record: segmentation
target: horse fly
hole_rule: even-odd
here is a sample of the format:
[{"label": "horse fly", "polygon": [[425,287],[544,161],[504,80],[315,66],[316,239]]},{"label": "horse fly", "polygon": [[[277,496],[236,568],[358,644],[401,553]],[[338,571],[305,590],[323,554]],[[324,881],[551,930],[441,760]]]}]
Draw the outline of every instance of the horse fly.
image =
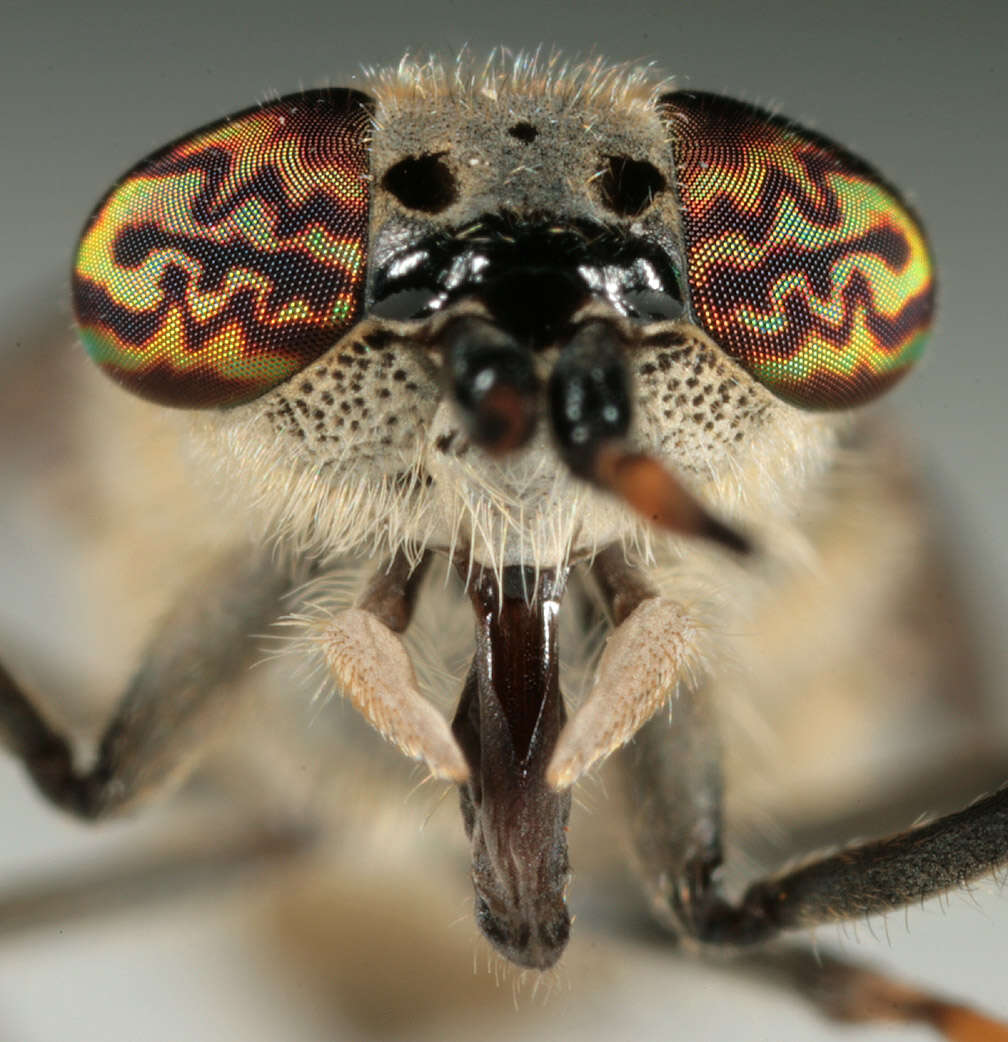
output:
[{"label": "horse fly", "polygon": [[[768,944],[784,932],[900,907],[992,873],[1008,859],[1008,791],[1001,790],[933,822],[759,878],[734,895],[723,881],[723,781],[717,712],[734,687],[816,686],[815,663],[881,688],[884,606],[851,594],[850,574],[898,583],[893,559],[923,544],[921,519],[902,520],[897,466],[881,429],[860,410],[903,378],[921,353],[935,306],[932,257],[917,215],[875,169],[825,137],[746,103],[671,86],[645,70],[553,60],[413,65],[370,75],[363,91],[327,88],[281,97],[197,129],[132,167],[101,200],[83,229],[72,275],[78,333],[91,359],[124,390],[181,416],[198,471],[209,465],[235,530],[233,545],[192,582],[156,630],[89,767],[79,769],[68,742],[6,673],[0,674],[0,735],[46,797],[82,819],[109,818],[188,771],[265,629],[282,615],[303,578],[343,574],[349,561],[379,557],[352,604],[315,621],[311,639],[336,687],[391,744],[458,789],[471,852],[476,924],[495,950],[517,965],[544,971],[559,960],[569,939],[567,829],[573,785],[606,758],[621,780],[635,865],[658,920],[695,949],[764,947],[762,955],[836,1018],[926,1021],[951,1039],[1008,1039],[1008,1029],[980,1014],[855,967]],[[434,570],[475,621],[475,649],[451,722],[422,693],[404,636]],[[564,702],[558,634],[565,620],[609,628],[589,691],[573,710]]]}]

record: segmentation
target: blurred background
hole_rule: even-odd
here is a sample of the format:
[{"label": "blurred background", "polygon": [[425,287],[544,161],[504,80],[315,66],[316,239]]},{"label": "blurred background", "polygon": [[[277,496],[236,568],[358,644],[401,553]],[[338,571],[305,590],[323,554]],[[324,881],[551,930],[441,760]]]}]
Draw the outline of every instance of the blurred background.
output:
[{"label": "blurred background", "polygon": [[[352,84],[361,66],[395,63],[406,52],[548,48],[656,63],[680,82],[774,107],[848,145],[906,190],[930,231],[939,269],[939,321],[927,358],[886,403],[918,443],[946,512],[958,567],[965,578],[990,678],[1008,676],[1003,622],[1008,565],[1005,389],[1008,373],[1006,72],[1003,51],[1007,14],[992,3],[843,3],[622,0],[619,4],[373,0],[366,4],[306,2],[43,3],[6,0],[0,20],[0,351],[14,353],[41,339],[71,344],[67,269],[78,230],[98,197],[133,161],[181,133],[273,94],[327,83]],[[661,946],[616,928],[623,897],[598,898],[561,971],[536,993],[489,973],[465,902],[465,864],[438,854],[439,821],[460,834],[453,797],[406,802],[407,786],[391,799],[407,805],[407,822],[380,816],[367,843],[346,845],[328,861],[325,879],[303,877],[283,891],[238,874],[194,897],[130,906],[106,917],[50,919],[39,928],[0,930],[0,1042],[322,1039],[530,1038],[925,1039],[927,1030],[874,1028],[858,1033],[825,1025],[793,997],[668,956]],[[817,931],[817,942],[1008,1015],[1002,974],[1008,947],[1008,899],[993,883],[857,929]],[[70,684],[77,663],[102,680],[104,647],[73,655],[87,625],[106,636],[116,628],[79,620],[87,590],[57,597],[72,558],[46,520],[21,510],[11,472],[0,466],[0,647],[9,658],[22,647],[40,679]],[[0,761],[0,888],[23,887],[56,867],[85,870],[158,834],[171,809],[94,834],[50,812],[7,761]],[[45,422],[45,381],[18,404],[33,422]],[[1,452],[10,458],[25,450],[8,415]],[[416,837],[429,811],[435,824]]]}]

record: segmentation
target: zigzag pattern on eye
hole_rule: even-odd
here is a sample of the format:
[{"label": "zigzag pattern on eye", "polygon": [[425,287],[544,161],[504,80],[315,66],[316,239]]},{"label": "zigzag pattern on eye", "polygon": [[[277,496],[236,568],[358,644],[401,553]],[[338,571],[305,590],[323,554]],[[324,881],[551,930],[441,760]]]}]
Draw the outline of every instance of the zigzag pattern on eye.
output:
[{"label": "zigzag pattern on eye", "polygon": [[[812,224],[831,231],[841,224],[844,214],[839,195],[826,178],[832,173],[851,183],[868,184],[866,177],[853,173],[850,166],[829,153],[814,151],[782,134],[751,134],[751,141],[743,132],[745,146],[764,161],[760,194],[754,201],[746,190],[746,178],[751,176],[755,163],[748,154],[744,160],[718,153],[710,158],[700,156],[723,174],[718,180],[713,204],[707,208],[702,201],[703,185],[713,180],[707,175],[689,189],[693,204],[704,212],[692,214],[697,223],[697,236],[705,238],[727,227],[745,227],[748,238],[755,243],[767,241],[778,226],[781,203],[785,198],[792,200],[800,216]],[[784,165],[769,158],[782,151],[795,169],[800,168],[805,181],[789,172]]]},{"label": "zigzag pattern on eye", "polygon": [[[274,216],[278,238],[294,235],[310,223],[300,219],[316,198],[335,199],[344,207],[362,208],[366,204],[353,164],[347,160],[361,149],[354,133],[327,124],[320,127],[316,116],[298,118],[292,116],[279,123],[274,115],[240,121],[252,132],[196,139],[196,148],[179,147],[149,161],[137,174],[144,179],[181,178],[194,171],[202,174],[203,189],[194,194],[191,213],[201,225],[218,223],[242,204],[257,197],[280,208]],[[297,150],[285,149],[282,162],[260,162],[261,154],[282,144],[298,144]],[[262,147],[250,148],[248,138],[262,138]],[[246,171],[254,161],[254,174],[250,177]],[[341,220],[331,226],[339,234]],[[231,131],[233,123],[222,129]]]},{"label": "zigzag pattern on eye", "polygon": [[[361,262],[352,266],[334,249],[333,264],[318,263],[300,243],[287,243],[264,249],[239,241],[220,243],[201,235],[172,232],[150,222],[123,229],[113,247],[117,264],[124,269],[137,269],[157,255],[185,253],[201,269],[198,278],[175,261],[166,263],[158,284],[164,295],[154,308],[138,310],[111,294],[106,287],[78,277],[77,296],[85,307],[101,310],[103,321],[113,329],[123,344],[141,345],[156,331],[168,309],[181,304],[186,334],[181,345],[190,351],[200,351],[227,323],[238,319],[251,345],[261,345],[275,339],[274,326],[282,326],[298,339],[298,326],[306,335],[319,335],[318,326],[323,323],[331,330],[334,306],[345,299],[348,322],[356,306],[351,292],[360,277],[362,259],[360,243],[348,239],[339,244],[348,253],[356,253]],[[312,317],[297,319],[283,312],[294,302],[306,304]],[[250,276],[258,285],[237,290],[224,284],[228,279]],[[194,307],[194,293],[220,293],[214,304]],[[253,308],[242,308],[236,303],[244,296],[258,301]],[[211,313],[204,321],[196,317],[196,310]],[[323,210],[318,211],[319,221],[326,216]]]},{"label": "zigzag pattern on eye", "polygon": [[744,104],[709,95],[678,94],[668,100],[674,126],[691,295],[695,315],[723,347],[775,393],[804,407],[853,405],[877,395],[897,379],[917,355],[931,321],[934,292],[927,247],[918,224],[896,194],[869,167],[830,142]]},{"label": "zigzag pattern on eye", "polygon": [[[295,372],[330,345],[335,334],[332,326],[324,327],[308,322],[280,322],[283,340],[279,344],[277,332],[258,318],[262,306],[257,290],[232,292],[225,307],[206,323],[195,321],[185,301],[185,273],[176,268],[177,279],[167,270],[160,283],[165,295],[157,308],[144,312],[131,312],[115,304],[101,288],[84,282],[75,285],[75,303],[80,314],[89,308],[103,315],[104,324],[112,328],[117,348],[124,354],[134,346],[143,365],[143,394],[163,403],[190,407],[238,399],[248,391],[249,384],[269,376],[270,372]],[[165,323],[167,315],[176,314],[183,331],[167,352],[143,352],[143,348]],[[240,343],[232,345],[225,363],[229,366],[246,365],[245,377],[229,379],[224,370],[225,362],[211,346],[227,325]],[[180,355],[193,355],[193,362],[181,364]],[[105,365],[113,373],[121,368],[114,362]],[[122,366],[125,379],[129,380],[129,370]]]},{"label": "zigzag pattern on eye", "polygon": [[[738,309],[770,315],[780,331],[758,330],[758,352],[771,354],[783,362],[807,348],[810,341],[827,342],[841,349],[850,344],[858,311],[862,312],[866,326],[874,338],[877,351],[898,354],[913,335],[929,327],[932,306],[929,288],[909,298],[893,317],[878,310],[875,289],[863,271],[852,270],[841,287],[834,284],[833,269],[847,254],[860,251],[865,239],[813,251],[775,250],[758,268],[744,268],[746,281],[744,297],[739,291],[739,267],[728,260],[708,268],[701,294],[707,306],[717,311],[709,320],[714,333],[731,336],[733,343],[753,337],[752,324],[739,317]],[[811,295],[789,291],[780,301],[774,299],[782,288],[782,280],[790,281],[798,275],[816,297],[828,300],[831,311],[837,302],[842,302],[839,321],[829,320],[813,307]]]},{"label": "zigzag pattern on eye", "polygon": [[83,235],[74,276],[75,303],[86,345],[110,373],[139,392],[168,404],[233,404],[251,398],[319,355],[355,318],[362,302],[369,197],[363,179],[367,163],[363,140],[365,110],[327,98],[307,95],[284,100],[190,135],[134,169],[106,198]]},{"label": "zigzag pattern on eye", "polygon": [[[875,256],[888,271],[901,271],[910,259],[911,247],[906,236],[889,224],[878,225],[853,238],[843,236],[844,207],[825,175],[838,173],[837,164],[820,155],[806,154],[797,157],[822,202],[817,202],[808,189],[778,165],[769,164],[757,199],[742,207],[727,188],[707,210],[689,215],[689,235],[695,250],[707,262],[698,273],[697,295],[719,312],[718,328],[735,324],[728,316],[741,304],[747,309],[778,315],[783,307],[788,319],[779,333],[761,332],[761,348],[784,358],[802,348],[812,332],[841,347],[850,339],[854,306],[864,306],[867,325],[883,349],[899,349],[907,337],[926,326],[930,314],[929,283],[921,292],[909,298],[895,316],[888,316],[877,307],[877,291],[862,270],[853,270],[842,289],[843,321],[830,323],[814,313],[805,300],[792,293],[782,305],[774,301],[774,293],[783,278],[798,274],[815,295],[826,300],[837,295],[836,268],[846,256]],[[795,234],[810,230],[790,220],[781,207],[785,200],[792,202],[795,209],[824,240],[804,249],[794,243]],[[751,253],[742,253],[723,239],[742,235],[751,246]],[[740,275],[744,271],[745,291],[740,291]]]}]

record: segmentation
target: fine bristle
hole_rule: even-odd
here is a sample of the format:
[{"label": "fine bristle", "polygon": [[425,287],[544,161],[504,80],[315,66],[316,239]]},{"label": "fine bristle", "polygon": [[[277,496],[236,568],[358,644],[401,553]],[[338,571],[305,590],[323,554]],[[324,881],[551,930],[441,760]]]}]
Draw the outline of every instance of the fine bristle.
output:
[{"label": "fine bristle", "polygon": [[498,47],[485,59],[477,58],[466,49],[453,58],[431,55],[422,60],[407,54],[396,67],[385,69],[364,69],[368,86],[387,108],[414,104],[418,101],[450,100],[463,105],[468,98],[496,99],[510,95],[549,95],[571,106],[637,108],[645,112],[653,112],[658,98],[672,88],[672,82],[649,63],[610,63],[597,56],[571,60],[556,51],[515,52]]}]

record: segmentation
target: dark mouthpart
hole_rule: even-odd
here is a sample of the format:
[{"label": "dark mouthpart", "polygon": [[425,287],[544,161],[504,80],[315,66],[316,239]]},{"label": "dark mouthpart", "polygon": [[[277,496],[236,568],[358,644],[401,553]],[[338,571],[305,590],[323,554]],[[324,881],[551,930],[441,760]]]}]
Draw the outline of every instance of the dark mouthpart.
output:
[{"label": "dark mouthpart", "polygon": [[[558,683],[557,626],[560,603],[566,588],[567,569],[538,571],[514,565],[503,569],[499,581],[493,569],[477,566],[469,577],[468,590],[476,616],[476,653],[451,727],[471,769],[469,777],[459,788],[465,828],[472,845],[472,873],[477,923],[488,940],[504,957],[527,968],[546,969],[559,960],[571,931],[566,899],[569,871],[566,832],[571,803],[570,791],[558,792],[546,783],[546,770],[567,715]],[[460,575],[468,572],[468,561],[459,562]]]}]

